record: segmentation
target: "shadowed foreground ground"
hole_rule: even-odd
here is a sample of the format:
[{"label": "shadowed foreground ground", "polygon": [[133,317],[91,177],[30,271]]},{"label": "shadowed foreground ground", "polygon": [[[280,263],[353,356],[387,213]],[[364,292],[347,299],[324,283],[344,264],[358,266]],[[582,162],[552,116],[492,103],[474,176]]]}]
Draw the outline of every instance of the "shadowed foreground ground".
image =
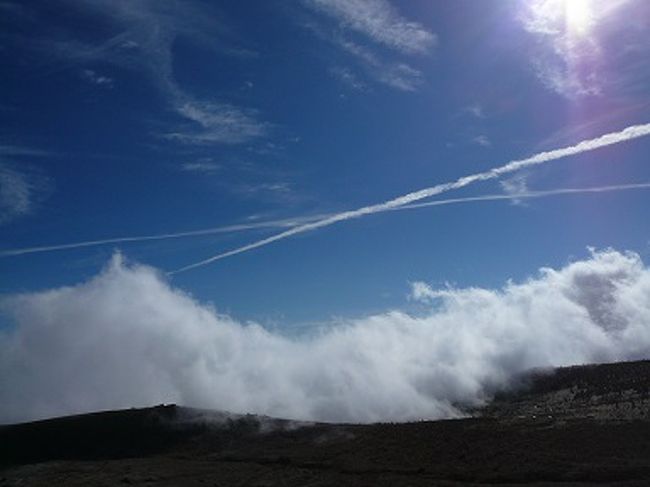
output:
[{"label": "shadowed foreground ground", "polygon": [[132,485],[191,486],[394,486],[500,484],[515,485],[650,485],[650,361],[557,369],[554,373],[538,373],[522,378],[522,389],[501,394],[473,419],[397,424],[353,425],[306,424],[251,416],[237,416],[170,406],[76,416],[0,428],[0,486],[107,486]]}]

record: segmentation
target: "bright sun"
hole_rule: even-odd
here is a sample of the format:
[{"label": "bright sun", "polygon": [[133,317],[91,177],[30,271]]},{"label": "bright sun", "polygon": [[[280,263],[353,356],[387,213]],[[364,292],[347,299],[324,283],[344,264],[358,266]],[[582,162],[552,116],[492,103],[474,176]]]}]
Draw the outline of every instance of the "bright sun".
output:
[{"label": "bright sun", "polygon": [[567,27],[570,31],[576,34],[583,35],[587,34],[590,30],[594,23],[593,12],[593,8],[591,0],[564,0],[563,2]]}]

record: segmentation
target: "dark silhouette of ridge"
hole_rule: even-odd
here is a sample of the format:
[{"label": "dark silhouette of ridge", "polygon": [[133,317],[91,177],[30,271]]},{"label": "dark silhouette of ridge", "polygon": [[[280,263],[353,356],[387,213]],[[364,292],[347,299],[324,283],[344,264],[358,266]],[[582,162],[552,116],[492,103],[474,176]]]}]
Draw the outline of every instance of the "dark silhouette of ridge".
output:
[{"label": "dark silhouette of ridge", "polygon": [[169,426],[177,414],[177,407],[173,405],[148,408],[101,412],[70,416],[0,427],[0,464],[30,463],[56,459],[78,459],[82,460],[126,458],[159,453],[167,450],[184,439],[196,433],[192,428],[173,428]]},{"label": "dark silhouette of ridge", "polygon": [[251,415],[239,415],[186,408],[172,405],[88,414],[0,427],[0,486],[65,485],[249,485],[253,486],[354,485],[517,485],[650,485],[650,360],[611,364],[591,365],[532,372],[521,377],[515,388],[498,393],[493,401],[469,419],[366,425],[303,423]]}]

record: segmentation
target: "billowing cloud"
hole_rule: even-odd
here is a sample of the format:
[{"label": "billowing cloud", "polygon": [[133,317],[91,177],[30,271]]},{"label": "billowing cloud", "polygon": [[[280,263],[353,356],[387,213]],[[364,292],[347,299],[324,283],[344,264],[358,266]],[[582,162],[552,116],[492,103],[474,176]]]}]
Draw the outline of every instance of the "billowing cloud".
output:
[{"label": "billowing cloud", "polygon": [[154,268],[125,264],[119,255],[96,278],[76,286],[2,298],[0,307],[15,326],[0,333],[0,421],[15,421],[83,411],[167,402],[300,419],[340,421],[370,421],[452,417],[460,414],[456,404],[481,404],[494,390],[507,384],[513,376],[533,367],[542,367],[650,357],[650,271],[636,254],[606,250],[557,270],[543,269],[533,278],[495,290],[475,288],[434,290],[424,283],[415,284],[413,294],[423,306],[417,316],[397,310],[334,325],[312,336],[299,338],[283,336],[252,323],[241,323],[175,289]]}]

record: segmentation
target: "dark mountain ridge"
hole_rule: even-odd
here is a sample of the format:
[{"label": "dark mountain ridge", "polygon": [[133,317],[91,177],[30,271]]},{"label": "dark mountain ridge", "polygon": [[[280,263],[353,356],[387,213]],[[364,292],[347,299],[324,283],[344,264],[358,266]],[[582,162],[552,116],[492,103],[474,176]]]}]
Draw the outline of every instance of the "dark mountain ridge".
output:
[{"label": "dark mountain ridge", "polygon": [[249,485],[253,486],[322,485],[549,485],[650,485],[650,361],[559,368],[552,371],[536,371],[521,377],[516,388],[497,394],[493,401],[467,419],[366,425],[303,423],[251,415],[239,415],[186,408],[172,405],[88,414],[0,427],[0,485],[114,485],[125,484],[160,485]]}]

